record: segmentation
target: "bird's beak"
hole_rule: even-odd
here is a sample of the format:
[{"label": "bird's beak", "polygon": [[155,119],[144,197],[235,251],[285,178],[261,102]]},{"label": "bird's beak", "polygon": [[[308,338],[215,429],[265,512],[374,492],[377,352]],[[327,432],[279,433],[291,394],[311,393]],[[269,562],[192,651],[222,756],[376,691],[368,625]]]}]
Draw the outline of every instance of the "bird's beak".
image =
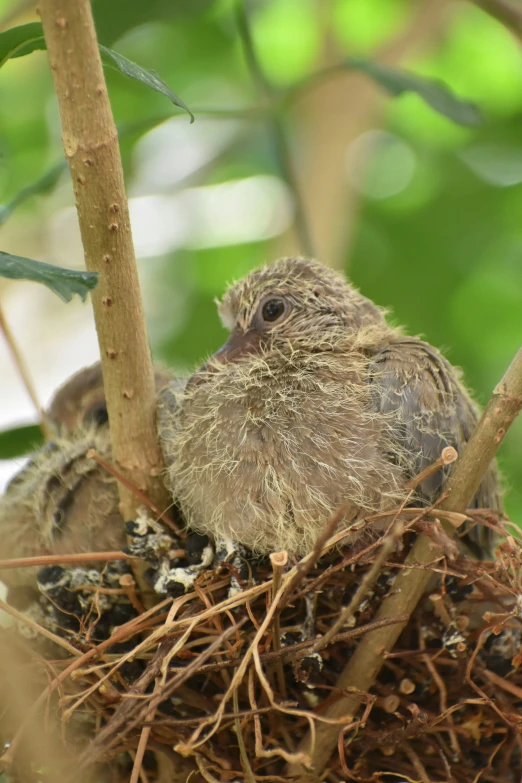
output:
[{"label": "bird's beak", "polygon": [[[225,344],[209,359],[207,365],[220,364],[224,364],[235,361],[243,356],[257,352],[260,344],[260,335],[256,330],[250,330],[243,333],[236,330],[231,333],[229,338]],[[207,370],[212,371],[210,366],[206,366]]]},{"label": "bird's beak", "polygon": [[212,355],[209,359],[189,380],[186,387],[186,390],[196,387],[208,380],[208,374],[214,373],[218,371],[220,366],[234,361],[243,356],[255,353],[259,348],[261,340],[261,335],[253,330],[244,333],[237,331],[232,332],[226,343]]}]

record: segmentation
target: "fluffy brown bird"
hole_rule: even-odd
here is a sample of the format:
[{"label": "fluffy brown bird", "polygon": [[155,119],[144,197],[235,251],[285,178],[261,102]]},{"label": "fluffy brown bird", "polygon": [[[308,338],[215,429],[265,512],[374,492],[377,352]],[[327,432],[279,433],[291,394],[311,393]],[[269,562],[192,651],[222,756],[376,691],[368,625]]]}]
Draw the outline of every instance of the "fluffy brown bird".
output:
[{"label": "fluffy brown bird", "polygon": [[[302,259],[286,258],[259,269],[230,287],[219,304],[219,315],[231,334],[225,345],[190,379],[184,391],[164,391],[159,412],[159,428],[168,467],[168,484],[190,527],[198,531],[238,542],[261,554],[283,549],[299,556],[309,551],[332,513],[347,504],[352,519],[397,507],[407,496],[406,481],[436,460],[449,444],[459,451],[470,437],[478,412],[460,381],[460,375],[435,348],[417,338],[407,337],[386,322],[385,311],[363,296],[339,274],[318,263]],[[496,469],[490,468],[473,503],[480,507],[500,507]],[[438,496],[447,474],[441,470],[420,485],[415,502],[430,502]],[[482,526],[469,534],[476,554],[484,556],[489,552],[490,532]]]},{"label": "fluffy brown bird", "polygon": [[[111,449],[101,367],[99,363],[75,373],[56,393],[47,414],[56,432],[55,439],[36,452],[26,466],[12,479],[0,501],[0,555],[2,559],[52,554],[69,554],[120,549],[125,543],[124,525],[118,509],[119,498],[116,480],[86,454],[92,447],[106,460],[111,460]],[[10,587],[36,586],[37,568],[19,568],[0,571],[0,579]],[[172,377],[162,370],[156,370],[156,387],[162,387]]]}]

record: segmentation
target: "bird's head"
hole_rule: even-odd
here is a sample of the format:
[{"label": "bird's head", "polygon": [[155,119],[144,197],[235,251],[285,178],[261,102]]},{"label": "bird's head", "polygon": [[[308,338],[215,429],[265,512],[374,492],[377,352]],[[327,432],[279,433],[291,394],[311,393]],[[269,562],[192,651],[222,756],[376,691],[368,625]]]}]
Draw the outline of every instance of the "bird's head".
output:
[{"label": "bird's head", "polygon": [[[74,431],[80,427],[91,427],[100,428],[108,426],[108,417],[101,363],[99,362],[80,370],[65,382],[54,394],[46,414],[49,421],[55,430],[63,435]],[[172,380],[171,374],[159,366],[154,366],[154,375],[156,390],[162,388]]]},{"label": "bird's head", "polygon": [[383,310],[364,297],[337,272],[316,262],[298,258],[285,258],[256,270],[230,287],[217,307],[223,324],[231,332],[228,341],[212,358],[211,362],[226,363],[250,354],[265,354],[273,350],[279,354],[294,353],[300,350],[311,352],[330,351],[342,342],[353,341],[363,332],[387,329]]}]

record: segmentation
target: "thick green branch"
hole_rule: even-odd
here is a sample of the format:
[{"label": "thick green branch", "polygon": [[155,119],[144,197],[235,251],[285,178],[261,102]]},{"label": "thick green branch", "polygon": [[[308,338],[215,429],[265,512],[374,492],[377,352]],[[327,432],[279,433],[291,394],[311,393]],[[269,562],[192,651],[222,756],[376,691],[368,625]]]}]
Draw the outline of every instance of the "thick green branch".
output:
[{"label": "thick green branch", "polygon": [[[520,349],[492,396],[446,487],[450,494],[440,506],[449,511],[464,512],[476,491],[484,474],[508,429],[522,408],[522,349]],[[372,688],[385,660],[384,654],[392,649],[406,625],[407,621],[383,627],[369,633],[362,639],[336,683],[336,689],[340,690],[354,688],[365,693]],[[384,600],[376,617],[377,622],[405,614],[409,618],[426,589],[432,576],[430,569],[400,570],[394,582],[392,594]],[[315,744],[312,749],[309,735],[298,749],[311,755],[314,774],[319,776],[326,766],[336,745],[341,725],[319,722],[316,728]],[[321,713],[324,717],[351,722],[357,713],[361,702],[356,696],[345,696],[336,700],[328,700],[326,707]],[[419,536],[407,559],[406,564],[427,564],[441,554],[425,534]],[[292,768],[290,772],[301,777],[307,773],[303,768]]]},{"label": "thick green branch", "polygon": [[[92,297],[101,356],[114,459],[121,472],[160,506],[165,507],[166,501],[159,477],[162,461],[155,433],[155,393],[153,373],[141,298],[116,128],[110,107],[89,0],[41,0],[39,6],[61,116],[63,144],[73,183],[87,270],[100,273],[99,283]],[[133,519],[136,509],[135,497],[120,485],[121,512],[125,519]]]}]

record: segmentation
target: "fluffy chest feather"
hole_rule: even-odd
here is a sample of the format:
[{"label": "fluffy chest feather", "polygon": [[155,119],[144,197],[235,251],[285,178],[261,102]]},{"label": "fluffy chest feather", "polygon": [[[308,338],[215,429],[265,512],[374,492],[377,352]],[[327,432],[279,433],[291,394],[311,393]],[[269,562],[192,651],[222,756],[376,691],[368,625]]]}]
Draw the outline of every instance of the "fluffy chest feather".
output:
[{"label": "fluffy chest feather", "polygon": [[376,511],[399,496],[403,480],[388,458],[388,428],[386,418],[375,413],[372,407],[364,357],[356,353],[352,356],[310,355],[306,362],[278,361],[271,365],[261,358],[254,358],[246,363],[229,364],[215,372],[206,372],[190,384],[179,407],[170,443],[171,465],[169,471],[170,484],[190,525],[198,530],[236,539],[256,550],[264,552],[284,548],[296,553],[308,550],[328,518],[340,505],[347,504],[359,511]]}]

